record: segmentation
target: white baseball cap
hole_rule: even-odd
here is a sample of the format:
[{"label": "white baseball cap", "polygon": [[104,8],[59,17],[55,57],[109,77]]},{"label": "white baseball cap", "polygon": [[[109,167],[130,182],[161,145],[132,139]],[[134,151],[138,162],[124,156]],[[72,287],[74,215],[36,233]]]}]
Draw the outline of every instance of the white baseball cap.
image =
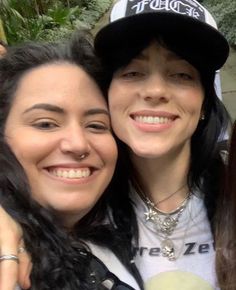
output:
[{"label": "white baseball cap", "polygon": [[95,49],[98,55],[103,59],[107,61],[115,55],[120,50],[124,50],[134,44],[136,44],[138,39],[143,39],[157,35],[163,36],[179,55],[185,58],[191,63],[205,69],[217,71],[225,62],[229,53],[229,46],[227,41],[223,35],[217,30],[217,26],[213,17],[202,5],[195,0],[119,0],[113,7],[110,16],[110,23],[100,30],[95,37]]}]

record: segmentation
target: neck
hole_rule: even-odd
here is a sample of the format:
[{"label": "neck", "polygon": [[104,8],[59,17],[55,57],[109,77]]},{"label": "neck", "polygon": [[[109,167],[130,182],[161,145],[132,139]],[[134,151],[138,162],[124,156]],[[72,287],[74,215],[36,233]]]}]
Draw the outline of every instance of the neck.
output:
[{"label": "neck", "polygon": [[57,216],[58,221],[63,228],[68,232],[72,232],[76,223],[78,223],[87,212],[85,213],[81,213],[79,216],[76,212],[75,214],[71,213],[70,213],[63,211],[64,212],[56,213],[56,218]]},{"label": "neck", "polygon": [[149,159],[136,156],[132,156],[132,159],[136,173],[136,175],[134,179],[139,181],[138,185],[141,189],[143,195],[147,196],[160,210],[166,211],[170,211],[176,208],[185,198],[189,191],[187,184],[187,177],[189,168],[190,158],[190,149],[187,155],[186,151],[182,151],[177,154],[169,155],[154,159]]}]

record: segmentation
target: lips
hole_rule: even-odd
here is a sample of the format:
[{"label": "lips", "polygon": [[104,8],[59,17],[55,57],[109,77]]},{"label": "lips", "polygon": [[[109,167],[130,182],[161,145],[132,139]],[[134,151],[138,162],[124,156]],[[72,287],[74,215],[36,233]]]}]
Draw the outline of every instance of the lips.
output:
[{"label": "lips", "polygon": [[172,121],[173,119],[165,117],[149,116],[134,116],[133,120],[134,119],[137,122],[141,123],[154,124],[166,124]]},{"label": "lips", "polygon": [[61,179],[74,180],[79,180],[88,178],[99,168],[92,167],[89,165],[85,165],[78,167],[79,166],[74,166],[70,164],[71,165],[57,165],[51,166],[44,168],[52,177]]},{"label": "lips", "polygon": [[170,123],[176,119],[177,117],[178,116],[167,112],[162,112],[144,111],[139,111],[141,112],[137,112],[133,113],[130,115],[132,119],[138,123],[145,124],[154,124],[152,125],[161,124],[166,124]]},{"label": "lips", "polygon": [[54,169],[49,171],[51,174],[57,177],[65,178],[70,179],[79,179],[89,177],[91,174],[91,170],[88,168],[81,168],[71,169],[73,168],[65,169],[67,168],[62,169],[58,169],[54,168]]}]

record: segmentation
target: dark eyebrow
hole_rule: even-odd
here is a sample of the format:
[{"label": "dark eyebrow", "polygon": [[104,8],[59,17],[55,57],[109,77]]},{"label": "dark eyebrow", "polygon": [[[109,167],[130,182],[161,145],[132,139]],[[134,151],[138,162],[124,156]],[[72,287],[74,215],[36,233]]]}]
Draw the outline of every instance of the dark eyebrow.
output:
[{"label": "dark eyebrow", "polygon": [[[41,104],[36,104],[29,108],[24,111],[23,114],[24,114],[33,110],[44,110],[52,112],[61,113],[59,114],[65,113],[65,110],[62,108],[58,106],[50,104],[44,103],[39,103]],[[109,112],[105,109],[99,108],[94,108],[87,110],[84,115],[87,116],[99,114],[104,114],[110,116]]]},{"label": "dark eyebrow", "polygon": [[[167,61],[168,60],[186,60],[184,59],[175,53],[171,51],[168,50],[166,54]],[[149,60],[149,55],[147,54],[143,51],[137,55],[132,59],[136,60]]]},{"label": "dark eyebrow", "polygon": [[37,109],[43,110],[59,113],[64,113],[64,110],[60,107],[53,105],[45,103],[39,103],[41,104],[36,104],[29,108],[24,111],[23,114],[28,113],[30,111],[35,110],[39,110]]},{"label": "dark eyebrow", "polygon": [[109,112],[107,110],[100,108],[92,108],[94,109],[89,109],[89,110],[85,112],[85,116],[100,114],[106,114],[104,115],[110,116]]}]

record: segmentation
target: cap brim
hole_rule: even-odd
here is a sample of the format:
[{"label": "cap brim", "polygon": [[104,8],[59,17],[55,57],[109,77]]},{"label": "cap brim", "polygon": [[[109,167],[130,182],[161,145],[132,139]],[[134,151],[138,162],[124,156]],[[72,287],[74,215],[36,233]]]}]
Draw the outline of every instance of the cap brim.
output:
[{"label": "cap brim", "polygon": [[223,35],[216,29],[209,25],[191,17],[175,13],[163,12],[160,13],[156,12],[154,13],[145,13],[131,16],[114,21],[103,28],[98,32],[95,38],[95,49],[98,55],[104,59],[109,61],[110,57],[121,49],[124,49],[136,44],[137,40],[156,35],[160,35],[167,39],[171,47],[175,47],[176,51],[180,56],[185,58],[194,64],[197,64],[210,70],[218,70],[225,62],[229,53],[229,46],[227,41]]}]

